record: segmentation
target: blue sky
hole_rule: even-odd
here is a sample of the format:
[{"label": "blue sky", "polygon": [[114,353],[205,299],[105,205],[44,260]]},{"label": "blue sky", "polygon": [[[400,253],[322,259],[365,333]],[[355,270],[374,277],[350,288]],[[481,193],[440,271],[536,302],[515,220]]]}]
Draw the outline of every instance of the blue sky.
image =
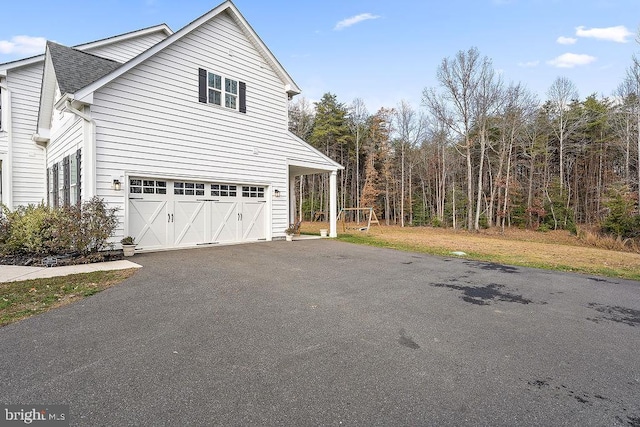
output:
[{"label": "blue sky", "polygon": [[[544,100],[548,88],[558,76],[565,76],[574,82],[582,99],[591,93],[610,95],[622,79],[634,52],[640,52],[640,45],[634,41],[640,25],[640,0],[398,0],[392,1],[370,0],[234,0],[236,6],[302,89],[302,96],[316,102],[326,91],[336,94],[339,101],[348,104],[355,98],[362,98],[371,113],[382,107],[395,107],[402,99],[419,108],[423,88],[437,85],[436,71],[443,58],[474,47],[490,59],[505,81],[521,82]],[[78,44],[166,22],[175,31],[221,3],[216,0],[89,0],[81,2],[74,0],[12,0],[3,5],[0,20],[0,63],[40,53],[45,38],[66,45]]]}]

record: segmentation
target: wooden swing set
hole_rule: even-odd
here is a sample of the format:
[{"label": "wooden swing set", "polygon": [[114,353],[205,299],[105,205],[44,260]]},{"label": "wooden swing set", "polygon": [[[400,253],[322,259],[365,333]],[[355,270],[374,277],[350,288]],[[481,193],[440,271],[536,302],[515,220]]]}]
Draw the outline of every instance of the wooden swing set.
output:
[{"label": "wooden swing set", "polygon": [[[372,207],[366,208],[342,208],[338,214],[337,219],[342,225],[342,231],[345,232],[348,230],[356,230],[366,232],[368,232],[372,224],[376,224],[382,229],[375,213]],[[364,216],[363,221],[360,221],[361,212]]]}]

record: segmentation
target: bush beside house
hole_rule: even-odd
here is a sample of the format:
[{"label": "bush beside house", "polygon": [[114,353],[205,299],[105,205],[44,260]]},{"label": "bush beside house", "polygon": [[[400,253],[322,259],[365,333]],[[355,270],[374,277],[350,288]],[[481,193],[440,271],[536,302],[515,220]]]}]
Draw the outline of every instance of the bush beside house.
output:
[{"label": "bush beside house", "polygon": [[117,208],[108,208],[102,199],[95,197],[79,205],[51,208],[42,203],[37,205],[22,206],[12,211],[3,206],[0,218],[0,253],[4,256],[27,256],[40,257],[44,256],[75,255],[85,256],[113,247],[108,241],[113,234],[119,222],[116,215]]}]

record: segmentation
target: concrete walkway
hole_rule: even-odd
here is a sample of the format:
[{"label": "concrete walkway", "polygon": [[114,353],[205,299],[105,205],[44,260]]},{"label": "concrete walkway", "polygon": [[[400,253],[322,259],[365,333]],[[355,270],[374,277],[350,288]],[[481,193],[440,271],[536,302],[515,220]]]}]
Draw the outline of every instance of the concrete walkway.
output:
[{"label": "concrete walkway", "polygon": [[18,281],[41,278],[46,278],[98,271],[119,270],[142,267],[142,266],[127,260],[115,261],[67,266],[53,267],[36,267],[0,265],[0,283]]}]

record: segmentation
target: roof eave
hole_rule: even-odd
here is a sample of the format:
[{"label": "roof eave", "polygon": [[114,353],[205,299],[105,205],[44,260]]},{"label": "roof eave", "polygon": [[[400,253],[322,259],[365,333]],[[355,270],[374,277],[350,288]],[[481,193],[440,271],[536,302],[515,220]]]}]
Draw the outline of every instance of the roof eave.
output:
[{"label": "roof eave", "polygon": [[168,46],[176,42],[203,24],[226,10],[230,10],[235,20],[240,23],[241,28],[251,36],[251,40],[255,42],[256,46],[275,69],[282,79],[285,86],[285,91],[291,97],[301,92],[301,90],[273,55],[244,18],[231,0],[227,0],[216,7],[207,13],[201,16],[162,41],[158,43],[112,72],[100,79],[76,92],[77,99],[82,99],[156,54]]},{"label": "roof eave", "polygon": [[[82,44],[73,46],[73,48],[80,50],[106,46],[115,43],[156,32],[164,32],[167,36],[171,36],[174,32],[165,24],[161,24],[155,26],[133,31],[119,35]],[[44,61],[45,57],[44,52],[43,54],[16,60],[0,64],[0,74],[6,75],[7,71]]]}]

